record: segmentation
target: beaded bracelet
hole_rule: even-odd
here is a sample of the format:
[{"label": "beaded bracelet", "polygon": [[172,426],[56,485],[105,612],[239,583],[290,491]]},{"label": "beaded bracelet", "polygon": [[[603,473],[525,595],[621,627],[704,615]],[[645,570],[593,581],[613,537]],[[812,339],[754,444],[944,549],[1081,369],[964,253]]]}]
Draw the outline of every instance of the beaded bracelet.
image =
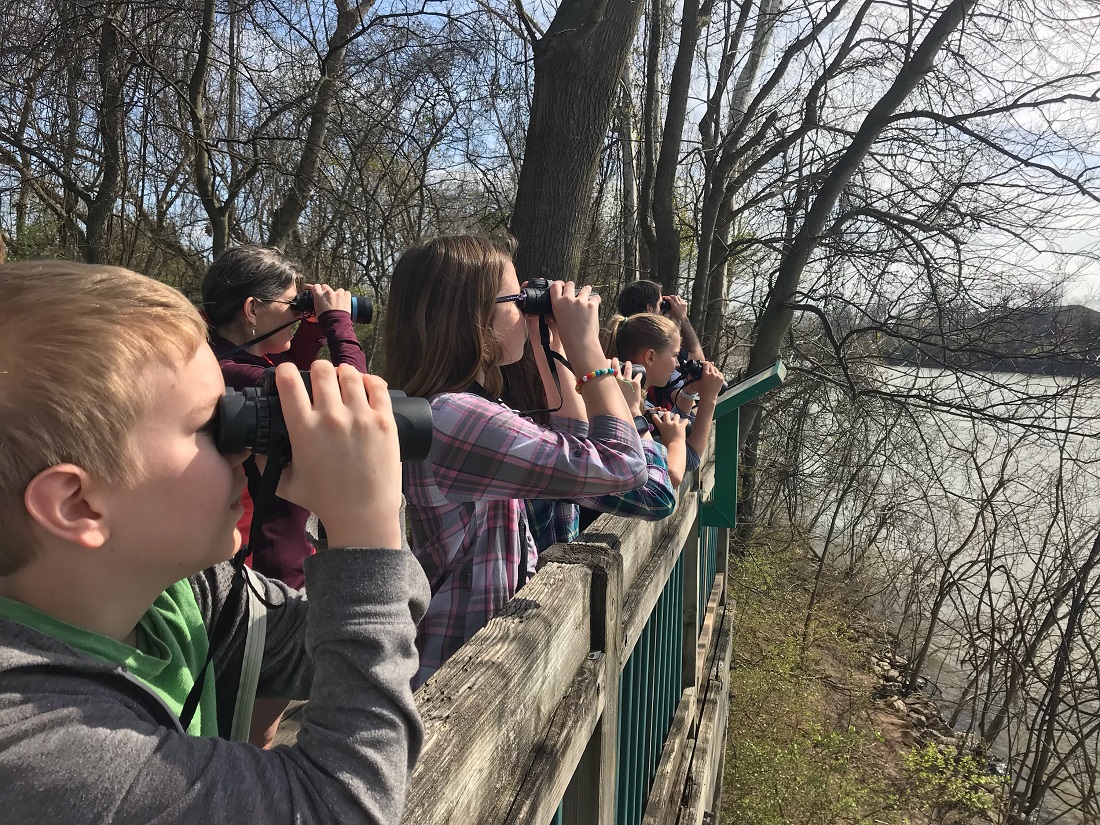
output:
[{"label": "beaded bracelet", "polygon": [[595,378],[606,375],[615,375],[616,371],[609,367],[610,368],[601,369],[588,373],[580,377],[576,385],[576,390],[579,394],[584,384]]}]

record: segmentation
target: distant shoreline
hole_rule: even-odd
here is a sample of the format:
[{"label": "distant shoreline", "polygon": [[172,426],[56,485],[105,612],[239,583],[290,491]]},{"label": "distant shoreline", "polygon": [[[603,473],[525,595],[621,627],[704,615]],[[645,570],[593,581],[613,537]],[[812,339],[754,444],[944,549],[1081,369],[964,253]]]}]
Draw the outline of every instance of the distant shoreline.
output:
[{"label": "distant shoreline", "polygon": [[1063,377],[1100,377],[1100,362],[1083,361],[1079,359],[1061,359],[1046,357],[1013,357],[989,358],[971,357],[958,361],[891,356],[883,356],[883,363],[887,366],[901,366],[949,370],[957,368],[985,372],[1001,372]]}]

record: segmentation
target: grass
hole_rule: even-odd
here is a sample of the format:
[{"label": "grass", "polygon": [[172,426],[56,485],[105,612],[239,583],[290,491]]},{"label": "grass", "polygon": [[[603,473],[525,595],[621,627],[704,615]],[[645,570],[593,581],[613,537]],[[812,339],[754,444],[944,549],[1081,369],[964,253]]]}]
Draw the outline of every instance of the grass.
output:
[{"label": "grass", "polygon": [[757,544],[740,560],[730,559],[730,594],[737,602],[731,675],[731,696],[721,820],[726,825],[888,825],[974,822],[982,810],[953,800],[961,794],[956,784],[940,777],[951,772],[951,765],[916,747],[913,730],[905,720],[870,699],[874,679],[868,671],[871,642],[859,631],[864,618],[844,604],[843,582],[827,582],[824,590],[830,594],[816,609],[806,652],[800,649],[810,582],[805,561],[794,552],[779,552]]}]

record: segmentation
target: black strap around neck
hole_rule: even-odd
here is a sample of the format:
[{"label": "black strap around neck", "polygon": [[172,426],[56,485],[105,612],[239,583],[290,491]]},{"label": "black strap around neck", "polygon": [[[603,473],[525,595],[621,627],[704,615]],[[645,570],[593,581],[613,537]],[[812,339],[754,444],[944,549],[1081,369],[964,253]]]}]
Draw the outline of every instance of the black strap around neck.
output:
[{"label": "black strap around neck", "polygon": [[519,415],[529,417],[544,413],[553,413],[559,411],[565,402],[561,387],[560,379],[557,369],[557,363],[560,363],[568,369],[572,370],[571,364],[563,357],[551,349],[549,328],[546,322],[545,316],[539,316],[540,340],[559,398],[557,407],[520,411]]},{"label": "black strap around neck", "polygon": [[[249,588],[262,604],[270,610],[281,606],[269,602],[263,594],[258,592],[250,577],[245,573],[245,561],[251,554],[251,547],[246,543],[235,555],[232,560],[234,571],[229,593],[208,635],[208,652],[203,666],[186,698],[180,714],[180,722],[185,732],[188,728],[198,707],[215,649],[224,643],[230,633],[233,617],[239,615],[245,587]],[[254,508],[249,537],[258,533],[270,518],[278,483],[285,465],[269,460],[260,479],[260,483],[253,501]]]},{"label": "black strap around neck", "polygon": [[295,323],[300,319],[294,319],[260,336],[254,338],[229,350],[218,355],[219,360],[224,359],[243,351],[252,346],[270,337]]}]

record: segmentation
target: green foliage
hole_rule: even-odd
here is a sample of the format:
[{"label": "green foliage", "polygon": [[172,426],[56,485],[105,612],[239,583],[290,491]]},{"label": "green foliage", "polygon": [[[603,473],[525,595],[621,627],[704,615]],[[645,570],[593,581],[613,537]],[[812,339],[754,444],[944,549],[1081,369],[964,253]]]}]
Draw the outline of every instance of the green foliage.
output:
[{"label": "green foliage", "polygon": [[731,672],[731,700],[722,821],[734,825],[825,825],[899,822],[896,793],[875,769],[878,759],[869,752],[881,741],[876,732],[829,718],[823,687],[800,656],[799,592],[785,558],[756,553],[747,555],[733,572],[732,586],[738,605],[735,651],[738,658]]},{"label": "green foliage", "polygon": [[908,796],[917,804],[921,805],[937,819],[949,813],[976,814],[993,809],[996,800],[989,786],[999,780],[987,776],[980,760],[971,755],[959,753],[954,746],[939,747],[933,742],[915,749],[905,755],[905,763],[911,774],[911,785]]},{"label": "green foliage", "polygon": [[76,248],[66,248],[60,243],[61,227],[57,217],[43,209],[32,208],[19,233],[8,236],[11,240],[7,250],[7,259],[11,261],[50,258],[78,258],[79,254]]}]

